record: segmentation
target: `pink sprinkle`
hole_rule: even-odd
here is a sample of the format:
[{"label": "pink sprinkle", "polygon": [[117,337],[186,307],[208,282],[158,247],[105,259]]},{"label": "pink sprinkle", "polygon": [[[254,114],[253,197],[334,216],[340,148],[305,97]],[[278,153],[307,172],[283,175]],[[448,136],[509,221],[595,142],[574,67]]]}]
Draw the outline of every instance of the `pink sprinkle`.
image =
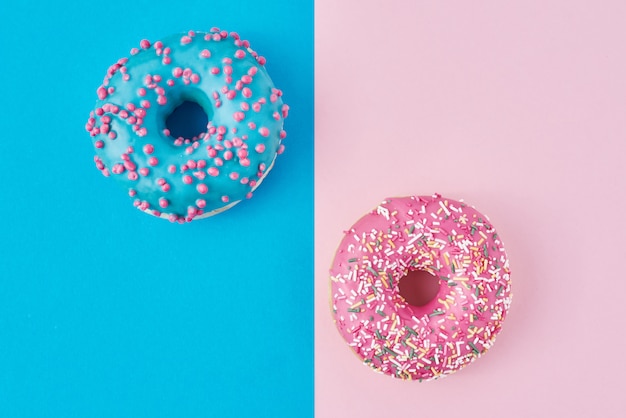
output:
[{"label": "pink sprinkle", "polygon": [[248,184],[249,180],[247,177],[243,177],[240,181],[240,183],[246,185],[244,184]]},{"label": "pink sprinkle", "polygon": [[140,103],[142,107],[146,109],[150,108],[150,102],[147,100],[142,100]]},{"label": "pink sprinkle", "polygon": [[225,195],[226,196],[222,196],[221,198],[222,202],[227,203],[229,201],[229,197]]},{"label": "pink sprinkle", "polygon": [[207,155],[212,158],[213,158],[217,155],[217,151],[215,149],[211,148],[207,148]]},{"label": "pink sprinkle", "polygon": [[256,124],[253,122],[249,122],[248,125],[249,129],[256,129]]},{"label": "pink sprinkle", "polygon": [[280,117],[281,117],[279,113],[277,112],[273,112],[272,116],[273,116],[274,119],[278,121],[279,119],[280,121]]},{"label": "pink sprinkle", "polygon": [[146,95],[146,91],[145,88],[140,88],[137,90],[137,94],[142,97]]},{"label": "pink sprinkle", "polygon": [[124,166],[127,170],[131,171],[135,171],[136,169],[136,164],[129,160],[125,160],[127,161],[124,161]]},{"label": "pink sprinkle", "polygon": [[190,77],[191,82],[195,84],[197,84],[200,80],[200,78],[198,74],[192,74]]},{"label": "pink sprinkle", "polygon": [[176,173],[176,166],[174,165],[169,165],[168,167],[168,171],[171,175],[172,174]]},{"label": "pink sprinkle", "polygon": [[274,103],[275,102],[278,100],[278,96],[275,94],[271,94],[270,97],[270,102]]},{"label": "pink sprinkle", "polygon": [[148,160],[148,164],[151,166],[156,166],[158,163],[158,159],[155,157],[150,157]]},{"label": "pink sprinkle", "polygon": [[107,93],[110,95],[114,93],[115,89],[114,87],[108,87],[107,89]]},{"label": "pink sprinkle", "polygon": [[215,167],[210,167],[207,171],[207,172],[209,175],[214,177],[219,175],[219,170]]},{"label": "pink sprinkle", "polygon": [[222,159],[219,157],[215,157],[213,161],[215,165],[220,167],[224,164]]},{"label": "pink sprinkle", "polygon": [[154,151],[154,146],[151,144],[145,144],[143,148],[143,152],[147,154],[152,154]]},{"label": "pink sprinkle", "polygon": [[198,184],[196,188],[198,192],[202,194],[206,194],[208,191],[208,189],[207,185],[200,183],[202,184]]},{"label": "pink sprinkle", "polygon": [[162,60],[162,64],[167,65],[169,65],[171,62],[171,58],[168,56],[164,56]]},{"label": "pink sprinkle", "polygon": [[189,36],[183,36],[181,39],[181,44],[186,45],[184,44],[189,44],[192,40],[193,39]]},{"label": "pink sprinkle", "polygon": [[268,128],[264,127],[260,127],[262,128],[259,128],[259,134],[263,136],[264,137],[268,137],[270,133]]},{"label": "pink sprinkle", "polygon": [[132,55],[136,55],[139,51],[139,49],[137,48],[133,48],[130,50],[130,54]]},{"label": "pink sprinkle", "polygon": [[229,90],[226,95],[226,97],[230,100],[234,99],[236,95],[236,91],[234,90]]},{"label": "pink sprinkle", "polygon": [[149,41],[145,39],[144,39],[140,41],[140,47],[143,49],[148,49],[150,46],[151,45]]},{"label": "pink sprinkle", "polygon": [[261,65],[265,65],[266,64],[266,60],[265,57],[260,56],[257,58],[257,62]]},{"label": "pink sprinkle", "polygon": [[164,184],[161,188],[163,192],[168,192],[170,189],[170,185],[166,183],[167,184]]},{"label": "pink sprinkle", "polygon": [[242,84],[241,80],[237,80],[236,84],[235,85],[236,90],[242,90],[243,86],[243,82]]},{"label": "pink sprinkle", "polygon": [[243,87],[242,93],[244,97],[249,98],[252,96],[252,92],[251,92],[250,88],[246,87],[244,89]]},{"label": "pink sprinkle", "polygon": [[250,166],[250,160],[246,158],[242,158],[244,159],[240,159],[240,165],[244,167],[246,167]]},{"label": "pink sprinkle", "polygon": [[226,132],[226,128],[223,126],[219,126],[217,129],[217,133],[221,135],[224,135]]},{"label": "pink sprinkle", "polygon": [[104,147],[104,142],[101,140],[97,140],[99,141],[96,141],[94,145],[95,145],[95,147],[100,149]]},{"label": "pink sprinkle", "polygon": [[134,171],[130,171],[128,174],[128,179],[132,181],[136,181],[138,178],[138,174]]},{"label": "pink sprinkle", "polygon": [[246,84],[250,84],[252,81],[252,77],[248,75],[245,75],[241,77],[241,81]]},{"label": "pink sprinkle", "polygon": [[281,109],[282,114],[283,118],[287,118],[289,110],[289,106],[287,104],[283,104],[283,105]]},{"label": "pink sprinkle", "polygon": [[166,199],[162,197],[159,200],[159,206],[162,208],[167,208],[169,205],[169,201]]},{"label": "pink sprinkle", "polygon": [[113,140],[116,139],[117,135],[116,132],[112,131],[110,131],[108,135],[109,138]]},{"label": "pink sprinkle", "polygon": [[255,150],[259,153],[263,153],[265,150],[265,145],[261,143],[256,145]]},{"label": "pink sprinkle", "polygon": [[232,159],[233,157],[233,152],[229,150],[227,151],[225,151],[223,155],[224,160],[228,161]]},{"label": "pink sprinkle", "polygon": [[125,170],[125,169],[124,165],[117,163],[118,164],[114,164],[111,170],[114,174],[120,174],[124,172]]},{"label": "pink sprinkle", "polygon": [[231,174],[230,172],[229,178],[233,180],[237,180],[239,178],[239,174],[236,172],[232,172]]},{"label": "pink sprinkle", "polygon": [[157,184],[160,186],[164,186],[162,185],[166,184],[166,180],[163,178],[158,178],[157,180]]},{"label": "pink sprinkle", "polygon": [[244,158],[248,157],[248,151],[245,149],[239,149],[237,152],[237,156],[240,158]]},{"label": "pink sprinkle", "polygon": [[157,97],[157,103],[160,105],[165,105],[167,102],[167,100],[165,96],[161,95]]},{"label": "pink sprinkle", "polygon": [[233,71],[233,70],[232,66],[228,65],[226,65],[223,70],[226,75],[231,75]]},{"label": "pink sprinkle", "polygon": [[234,146],[236,147],[240,147],[244,144],[243,143],[242,139],[238,137],[234,137],[232,141]]},{"label": "pink sprinkle", "polygon": [[248,111],[250,107],[248,103],[246,102],[241,102],[240,107],[242,110],[247,111]]},{"label": "pink sprinkle", "polygon": [[241,59],[245,57],[245,51],[238,49],[234,54],[236,58]]},{"label": "pink sprinkle", "polygon": [[200,56],[204,58],[208,58],[211,57],[211,54],[209,50],[207,49],[203,49],[200,54]]},{"label": "pink sprinkle", "polygon": [[197,207],[202,209],[202,208],[206,207],[206,201],[203,199],[197,199],[196,201],[196,205]]},{"label": "pink sprinkle", "polygon": [[234,112],[233,117],[235,121],[239,122],[243,120],[245,118],[245,114],[242,112],[241,112],[237,111],[239,112]]},{"label": "pink sprinkle", "polygon": [[285,139],[287,135],[286,131],[282,130],[280,132],[280,139]]},{"label": "pink sprinkle", "polygon": [[146,167],[143,167],[139,169],[139,173],[143,176],[147,176],[148,175],[150,170]]},{"label": "pink sprinkle", "polygon": [[206,160],[202,160],[202,159],[197,161],[197,167],[198,169],[202,169],[206,167]]},{"label": "pink sprinkle", "polygon": [[97,89],[97,93],[98,97],[100,100],[104,100],[107,96],[107,90],[102,86]]},{"label": "pink sprinkle", "polygon": [[139,117],[140,118],[144,118],[146,115],[146,110],[142,108],[137,108],[134,112],[135,116]]},{"label": "pink sprinkle", "polygon": [[285,146],[282,144],[281,144],[278,149],[277,152],[278,155],[282,154],[284,152]]},{"label": "pink sprinkle", "polygon": [[135,189],[130,188],[128,193],[130,197],[132,197],[136,196],[137,193]]},{"label": "pink sprinkle", "polygon": [[193,178],[189,175],[185,175],[182,177],[183,183],[190,185],[193,181]]},{"label": "pink sprinkle", "polygon": [[258,70],[258,68],[256,67],[252,67],[247,71],[248,75],[252,76],[256,75],[256,74]]},{"label": "pink sprinkle", "polygon": [[210,70],[211,74],[212,74],[216,75],[220,73],[220,69],[217,67],[212,67]]},{"label": "pink sprinkle", "polygon": [[172,71],[173,76],[177,78],[181,77],[183,74],[183,69],[180,67],[175,67]]},{"label": "pink sprinkle", "polygon": [[254,104],[253,102],[252,108],[255,112],[259,112],[261,110],[261,106],[260,103],[256,102]]},{"label": "pink sprinkle", "polygon": [[195,161],[190,159],[190,160],[187,161],[186,166],[191,169],[195,169],[197,166],[196,162]]}]

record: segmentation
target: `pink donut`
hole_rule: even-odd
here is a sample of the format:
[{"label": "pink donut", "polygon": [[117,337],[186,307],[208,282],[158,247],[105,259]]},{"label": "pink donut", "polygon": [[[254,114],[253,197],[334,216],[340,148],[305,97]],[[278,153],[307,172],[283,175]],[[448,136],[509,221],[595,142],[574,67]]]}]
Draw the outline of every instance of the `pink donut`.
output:
[{"label": "pink donut", "polygon": [[[330,271],[332,306],[335,323],[341,335],[365,364],[382,373],[406,380],[430,380],[453,373],[475,360],[490,348],[500,330],[511,303],[511,286],[509,262],[500,238],[486,216],[464,203],[436,196],[416,196],[388,199],[355,223],[346,233],[337,251]],[[411,271],[425,271],[439,278],[439,290],[432,300],[421,306],[410,305],[400,293],[399,284]]]}]

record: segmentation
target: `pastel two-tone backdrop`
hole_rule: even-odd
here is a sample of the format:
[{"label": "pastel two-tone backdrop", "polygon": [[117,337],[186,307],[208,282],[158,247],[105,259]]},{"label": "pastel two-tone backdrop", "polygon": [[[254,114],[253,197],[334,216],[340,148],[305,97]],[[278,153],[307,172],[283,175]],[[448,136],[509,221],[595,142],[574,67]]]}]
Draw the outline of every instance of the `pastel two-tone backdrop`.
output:
[{"label": "pastel two-tone backdrop", "polygon": [[[68,0],[57,2],[0,3],[0,133],[0,417],[368,417],[417,415],[483,417],[623,417],[621,398],[626,338],[620,330],[624,315],[622,268],[626,178],[621,171],[626,150],[626,55],[623,46],[626,5],[618,0],[436,2],[403,0],[223,1],[81,3]],[[142,39],[215,26],[239,32],[268,59],[267,68],[291,109],[286,124],[286,150],[253,199],[211,219],[176,226],[138,212],[119,188],[94,169],[92,147],[84,125],[107,67]],[[481,359],[455,375],[431,383],[403,382],[374,372],[360,363],[335,329],[328,301],[328,268],[344,230],[386,197],[438,193],[471,203],[490,217],[503,240],[512,264],[513,305],[493,348]]]}]

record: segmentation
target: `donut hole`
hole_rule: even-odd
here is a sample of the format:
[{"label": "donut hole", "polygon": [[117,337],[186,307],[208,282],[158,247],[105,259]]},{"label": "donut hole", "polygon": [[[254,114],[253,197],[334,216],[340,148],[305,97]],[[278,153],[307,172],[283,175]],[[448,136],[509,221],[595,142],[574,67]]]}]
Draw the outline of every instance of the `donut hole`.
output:
[{"label": "donut hole", "polygon": [[398,284],[400,296],[409,304],[413,306],[420,307],[426,305],[435,299],[440,289],[440,279],[428,272],[423,270],[412,270],[400,279]]},{"label": "donut hole", "polygon": [[209,119],[208,114],[200,104],[191,100],[185,100],[173,110],[171,114],[166,118],[165,125],[174,139],[183,138],[181,139],[195,140],[199,139],[203,134],[207,132],[207,126]]}]

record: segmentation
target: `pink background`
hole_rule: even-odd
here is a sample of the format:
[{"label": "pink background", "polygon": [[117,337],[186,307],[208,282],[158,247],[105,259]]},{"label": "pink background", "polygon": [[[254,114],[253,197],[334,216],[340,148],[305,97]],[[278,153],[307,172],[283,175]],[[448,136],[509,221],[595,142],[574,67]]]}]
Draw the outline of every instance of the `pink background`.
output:
[{"label": "pink background", "polygon": [[[316,326],[316,416],[325,417],[429,416],[433,417],[622,416],[626,365],[626,279],[626,177],[623,173],[626,135],[626,1],[525,1],[421,2],[414,0],[316,0]],[[405,382],[374,373],[360,363],[337,333],[328,307],[328,269],[342,232],[386,197],[437,192],[454,199],[462,198],[490,217],[507,247],[513,273],[513,306],[494,347],[481,359],[455,375],[430,383]]]}]

